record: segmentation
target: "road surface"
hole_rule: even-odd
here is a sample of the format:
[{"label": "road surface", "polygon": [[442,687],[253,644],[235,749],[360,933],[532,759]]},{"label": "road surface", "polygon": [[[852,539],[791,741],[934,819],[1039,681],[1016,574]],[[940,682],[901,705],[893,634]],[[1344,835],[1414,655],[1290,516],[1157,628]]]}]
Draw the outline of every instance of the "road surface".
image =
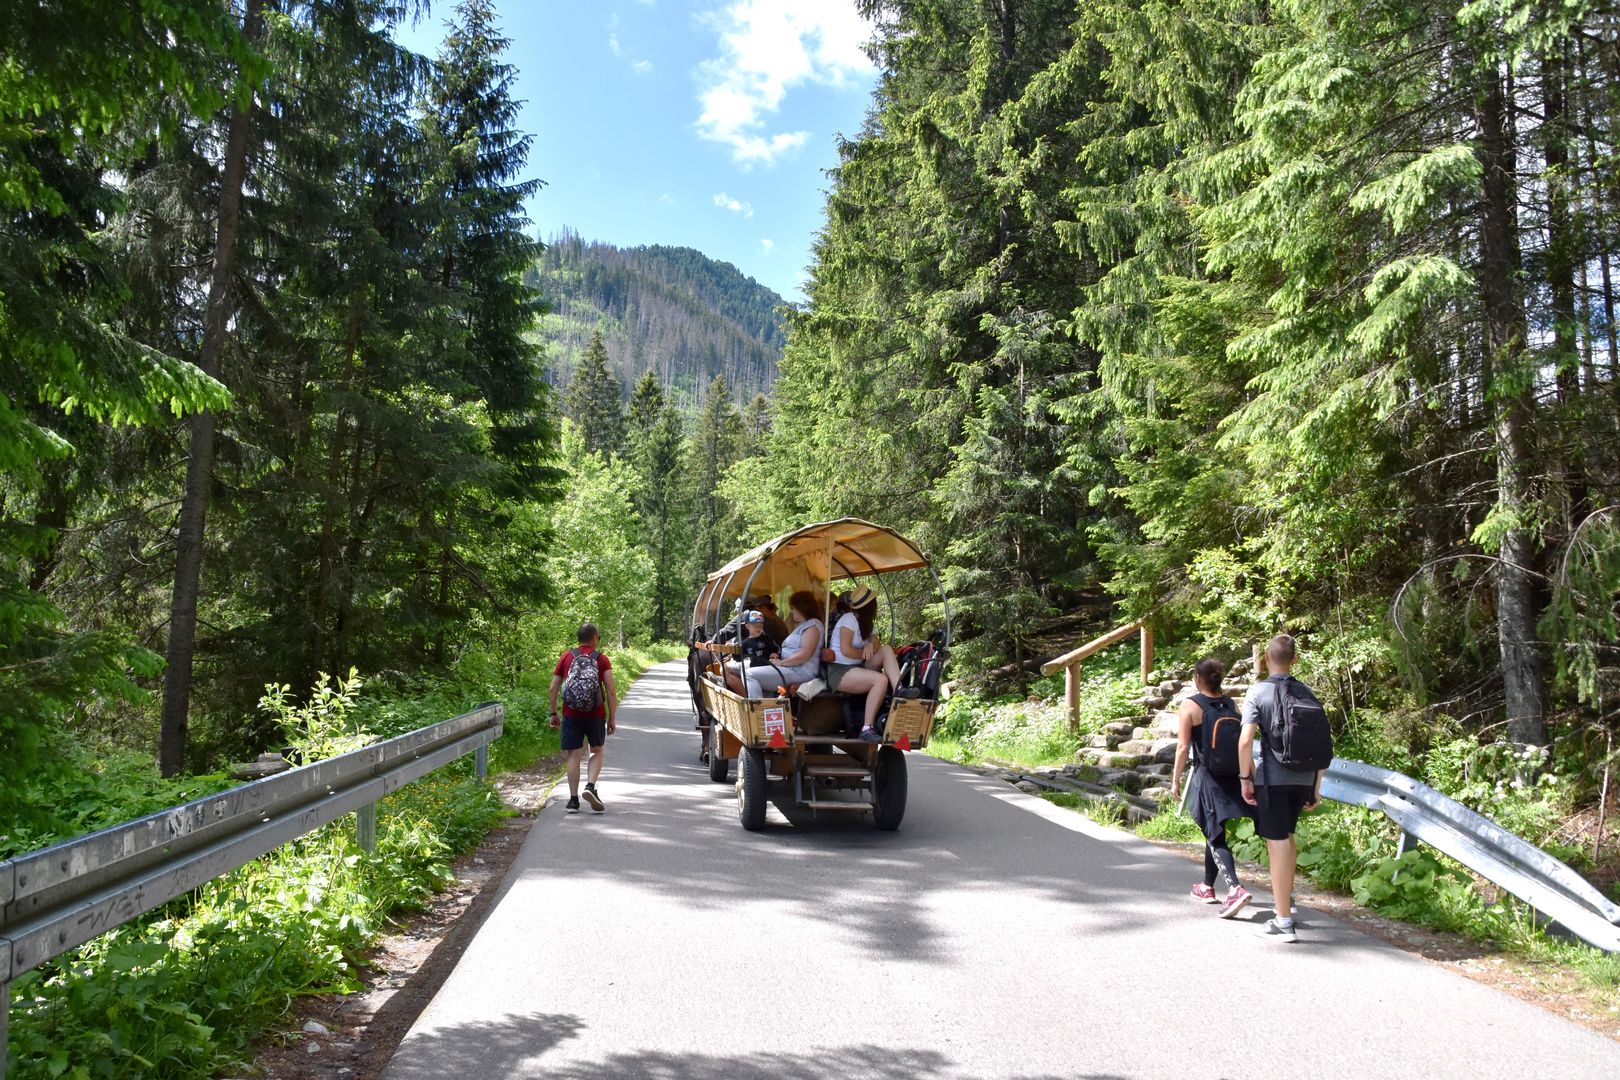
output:
[{"label": "road surface", "polygon": [[1263,1079],[1620,1078],[1620,1045],[1307,910],[1296,946],[1258,936],[1267,897],[1257,895],[1252,922],[1224,923],[1186,897],[1197,871],[1187,860],[963,769],[912,753],[909,809],[898,833],[879,833],[857,815],[819,822],[775,806],[763,833],[739,828],[732,787],[712,784],[699,764],[680,664],[649,670],[626,701],[601,786],[607,813],[565,816],[555,795],[528,836],[495,907],[447,981],[400,1046],[384,1080],[515,1077],[800,1078],[824,1077],[1217,1078]]}]

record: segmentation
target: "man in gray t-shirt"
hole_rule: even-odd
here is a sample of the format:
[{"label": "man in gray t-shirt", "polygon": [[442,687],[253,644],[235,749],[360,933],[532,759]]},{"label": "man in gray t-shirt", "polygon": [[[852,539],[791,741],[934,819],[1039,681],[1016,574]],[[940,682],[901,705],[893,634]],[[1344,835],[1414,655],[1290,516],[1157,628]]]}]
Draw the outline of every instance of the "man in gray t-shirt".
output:
[{"label": "man in gray t-shirt", "polygon": [[1322,772],[1306,772],[1285,767],[1265,743],[1275,717],[1280,687],[1293,678],[1290,673],[1296,657],[1295,640],[1285,633],[1272,638],[1266,649],[1267,666],[1272,675],[1249,690],[1242,709],[1239,750],[1239,771],[1243,799],[1253,807],[1256,832],[1267,841],[1276,914],[1266,923],[1266,933],[1288,942],[1298,940],[1292,916],[1292,890],[1298,854],[1294,834],[1300,814],[1320,805]]}]

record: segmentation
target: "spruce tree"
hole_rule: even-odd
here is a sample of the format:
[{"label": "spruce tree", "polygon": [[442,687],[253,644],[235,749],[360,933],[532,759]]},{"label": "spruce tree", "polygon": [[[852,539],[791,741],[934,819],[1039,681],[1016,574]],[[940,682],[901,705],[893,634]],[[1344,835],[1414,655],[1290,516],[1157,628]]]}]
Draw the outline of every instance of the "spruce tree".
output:
[{"label": "spruce tree", "polygon": [[622,402],[622,384],[610,368],[601,330],[597,329],[593,334],[569,384],[566,397],[567,414],[579,428],[587,450],[612,455],[620,450],[624,440],[625,424]]},{"label": "spruce tree", "polygon": [[686,599],[687,539],[690,531],[688,490],[684,472],[686,464],[684,424],[680,413],[667,398],[655,374],[648,370],[638,382],[631,396],[627,454],[635,479],[633,498],[644,544],[653,567],[651,629],[655,640],[668,638],[681,620],[681,607]]},{"label": "spruce tree", "polygon": [[694,513],[692,559],[688,577],[697,582],[722,563],[722,553],[730,551],[738,535],[726,501],[718,490],[719,481],[742,453],[744,438],[743,425],[728,382],[722,373],[709,383],[691,435],[688,456],[688,469],[694,497]]}]

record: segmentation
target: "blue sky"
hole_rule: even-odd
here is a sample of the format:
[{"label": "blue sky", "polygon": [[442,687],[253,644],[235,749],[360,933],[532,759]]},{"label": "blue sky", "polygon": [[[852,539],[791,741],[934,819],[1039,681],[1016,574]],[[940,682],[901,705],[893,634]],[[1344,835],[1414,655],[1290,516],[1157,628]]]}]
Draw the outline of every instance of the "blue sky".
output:
[{"label": "blue sky", "polygon": [[[546,182],[528,208],[542,237],[569,226],[584,237],[626,246],[655,243],[691,246],[732,264],[790,299],[801,299],[811,242],[822,221],[825,170],[836,163],[835,137],[858,133],[876,75],[859,48],[869,33],[847,0],[496,0],[503,28],[511,43],[506,59],[519,69],[515,95],[525,102],[519,125],[534,137],[527,173]],[[435,0],[431,17],[400,32],[402,43],[422,52],[436,52],[451,0]]]}]

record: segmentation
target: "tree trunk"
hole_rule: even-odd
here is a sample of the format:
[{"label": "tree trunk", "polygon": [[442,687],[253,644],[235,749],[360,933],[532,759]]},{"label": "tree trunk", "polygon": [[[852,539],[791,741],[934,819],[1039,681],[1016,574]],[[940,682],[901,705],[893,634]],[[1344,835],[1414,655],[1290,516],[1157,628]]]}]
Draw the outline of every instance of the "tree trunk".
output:
[{"label": "tree trunk", "polygon": [[1517,742],[1546,744],[1545,681],[1536,631],[1536,542],[1532,523],[1533,509],[1531,442],[1535,413],[1534,382],[1525,368],[1525,320],[1513,287],[1520,257],[1515,233],[1513,175],[1515,161],[1501,76],[1488,73],[1478,107],[1481,161],[1483,165],[1479,279],[1484,318],[1483,331],[1484,359],[1490,362],[1500,387],[1492,392],[1498,489],[1497,513],[1509,523],[1502,533],[1497,580],[1497,617],[1508,737]]},{"label": "tree trunk", "polygon": [[[215,449],[216,420],[212,412],[202,412],[192,417],[185,483],[176,539],[176,568],[172,595],[157,762],[162,776],[175,776],[182,768],[186,744],[205,527]],[[220,189],[216,242],[198,366],[208,376],[218,378],[225,345],[251,125],[252,97],[245,94],[237,98],[231,107]],[[256,44],[261,34],[263,0],[246,0],[243,28],[248,45]]]},{"label": "tree trunk", "polygon": [[1564,415],[1562,452],[1568,508],[1567,529],[1584,517],[1589,508],[1580,414],[1582,407],[1579,367],[1575,278],[1577,236],[1571,217],[1570,192],[1577,181],[1572,172],[1567,118],[1566,59],[1561,52],[1545,59],[1542,75],[1544,148],[1548,205],[1546,266],[1554,328],[1554,345],[1557,395]]}]

